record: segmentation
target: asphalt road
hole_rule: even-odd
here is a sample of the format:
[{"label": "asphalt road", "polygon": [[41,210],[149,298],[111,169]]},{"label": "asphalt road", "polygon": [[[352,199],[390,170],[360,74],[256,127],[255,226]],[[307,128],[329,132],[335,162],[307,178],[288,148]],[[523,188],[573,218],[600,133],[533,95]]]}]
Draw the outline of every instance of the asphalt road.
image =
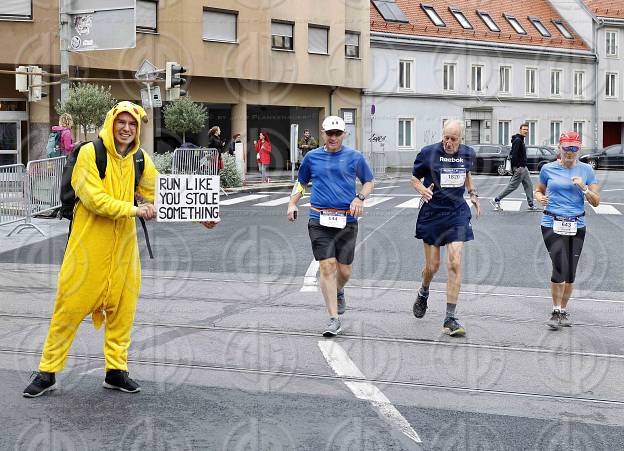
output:
[{"label": "asphalt road", "polygon": [[[624,316],[623,243],[624,215],[596,213],[587,206],[588,236],[579,271],[579,286],[569,306],[575,326],[554,333],[543,326],[549,312],[548,259],[539,234],[539,213],[520,211],[492,212],[486,198],[501,190],[506,178],[481,176],[477,180],[485,215],[473,223],[476,239],[466,246],[465,271],[458,313],[468,332],[466,338],[452,339],[440,333],[444,307],[444,269],[433,282],[429,311],[421,321],[410,314],[423,260],[421,244],[412,237],[417,209],[396,207],[414,197],[405,177],[380,183],[374,197],[390,198],[367,208],[360,229],[353,279],[347,288],[348,310],[344,318],[344,335],[335,340],[361,375],[349,376],[345,362],[329,360],[323,351],[329,341],[318,335],[327,318],[319,291],[301,291],[312,258],[304,219],[288,225],[284,205],[257,206],[288,195],[276,191],[261,198],[222,207],[223,222],[211,232],[196,225],[151,225],[156,260],[143,259],[143,282],[129,357],[131,375],[141,382],[144,391],[135,396],[103,390],[102,331],[95,332],[87,318],[79,331],[58,391],[35,400],[22,399],[21,392],[37,363],[53,306],[57,274],[65,243],[64,235],[1,253],[0,370],[3,379],[0,449],[402,450],[407,449],[492,449],[496,450],[621,449],[624,445],[624,391],[620,376],[624,370],[624,345],[621,339]],[[604,202],[624,214],[624,172],[600,172]],[[420,444],[403,432],[402,423],[417,433]],[[522,200],[521,190],[509,197]]]}]

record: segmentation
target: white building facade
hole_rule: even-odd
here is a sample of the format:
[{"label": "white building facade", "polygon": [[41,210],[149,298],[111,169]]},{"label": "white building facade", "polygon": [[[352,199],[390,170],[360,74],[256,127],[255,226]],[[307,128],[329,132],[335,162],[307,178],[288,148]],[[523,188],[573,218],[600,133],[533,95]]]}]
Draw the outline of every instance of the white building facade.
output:
[{"label": "white building facade", "polygon": [[430,36],[416,32],[408,34],[376,31],[371,29],[371,57],[369,87],[364,91],[362,110],[365,116],[363,123],[365,151],[385,151],[387,167],[410,167],[417,152],[424,146],[440,140],[444,121],[451,118],[464,120],[466,127],[465,143],[470,144],[509,144],[522,123],[529,122],[528,144],[556,145],[561,131],[578,130],[589,148],[594,142],[594,83],[596,76],[595,56],[588,48],[564,48],[552,46],[509,43],[501,41],[464,39]]}]

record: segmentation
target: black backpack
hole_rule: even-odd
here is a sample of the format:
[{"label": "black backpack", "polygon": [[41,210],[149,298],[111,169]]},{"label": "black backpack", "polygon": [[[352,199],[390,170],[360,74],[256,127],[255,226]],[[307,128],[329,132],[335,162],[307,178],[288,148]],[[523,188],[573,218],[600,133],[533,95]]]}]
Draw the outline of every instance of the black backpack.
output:
[{"label": "black backpack", "polygon": [[[73,218],[73,214],[76,203],[79,201],[71,184],[72,174],[81,148],[90,142],[84,142],[75,145],[72,151],[68,156],[64,167],[61,180],[60,193],[61,206],[58,212],[59,219],[64,218],[70,220],[69,232],[70,234]],[[104,180],[107,164],[107,151],[101,138],[98,138],[92,142],[95,148],[96,164],[100,178]],[[135,178],[134,183],[135,193],[144,169],[145,162],[144,157],[143,150],[139,149],[134,155]],[[154,259],[145,222],[143,218],[139,218],[143,229],[150,258]],[[136,198],[133,205],[137,205]]]}]

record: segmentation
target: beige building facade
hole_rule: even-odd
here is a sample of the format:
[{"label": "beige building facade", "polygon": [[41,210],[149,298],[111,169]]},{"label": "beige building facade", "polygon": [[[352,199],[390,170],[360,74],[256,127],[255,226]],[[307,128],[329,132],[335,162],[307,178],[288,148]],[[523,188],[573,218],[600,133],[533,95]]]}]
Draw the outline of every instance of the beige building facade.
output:
[{"label": "beige building facade", "polygon": [[[120,100],[140,100],[141,83],[117,80],[131,78],[146,58],[159,68],[164,68],[167,61],[175,61],[186,67],[187,91],[193,100],[205,104],[210,114],[206,129],[190,138],[198,145],[205,143],[207,127],[218,125],[226,139],[239,132],[247,146],[248,168],[256,166],[253,142],[260,130],[268,131],[274,148],[273,168],[285,170],[289,159],[290,124],[296,123],[318,136],[323,117],[329,113],[341,115],[350,122],[348,142],[355,147],[360,146],[361,124],[361,92],[367,84],[369,44],[369,1],[351,0],[345,2],[294,0],[207,0],[149,1],[137,0],[137,47],[129,49],[70,53],[70,73],[72,77],[110,79],[96,83],[112,87],[113,96]],[[37,65],[51,73],[59,73],[59,43],[58,6],[47,6],[42,2],[12,0],[0,8],[0,31],[15,44],[0,46],[0,69],[13,70],[20,65]],[[5,139],[3,147],[15,146],[15,160],[23,162],[43,156],[49,127],[57,121],[55,107],[61,94],[58,85],[48,87],[48,96],[38,102],[28,102],[24,94],[15,91],[15,75],[0,75],[0,127],[16,139]],[[153,136],[153,149],[158,152],[170,150],[180,144],[180,138],[165,130],[159,107],[153,111],[152,131],[146,142]],[[164,83],[159,84],[164,97]],[[6,156],[1,164],[9,164]]]}]

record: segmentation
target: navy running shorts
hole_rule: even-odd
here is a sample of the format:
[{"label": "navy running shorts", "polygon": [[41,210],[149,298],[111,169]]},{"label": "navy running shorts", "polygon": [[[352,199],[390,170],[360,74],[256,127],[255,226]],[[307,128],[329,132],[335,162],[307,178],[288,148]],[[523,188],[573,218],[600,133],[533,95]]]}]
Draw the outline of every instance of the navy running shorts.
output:
[{"label": "navy running shorts", "polygon": [[358,222],[348,222],[344,229],[321,226],[319,220],[310,218],[308,224],[308,230],[315,260],[319,261],[334,257],[340,263],[346,265],[351,265],[354,259],[355,248],[358,230]]},{"label": "navy running shorts", "polygon": [[455,210],[443,210],[431,208],[429,204],[425,203],[420,210],[416,224],[415,238],[424,240],[424,243],[440,247],[452,242],[462,242],[474,240],[474,236],[471,223],[471,218],[470,207],[465,203]]}]

